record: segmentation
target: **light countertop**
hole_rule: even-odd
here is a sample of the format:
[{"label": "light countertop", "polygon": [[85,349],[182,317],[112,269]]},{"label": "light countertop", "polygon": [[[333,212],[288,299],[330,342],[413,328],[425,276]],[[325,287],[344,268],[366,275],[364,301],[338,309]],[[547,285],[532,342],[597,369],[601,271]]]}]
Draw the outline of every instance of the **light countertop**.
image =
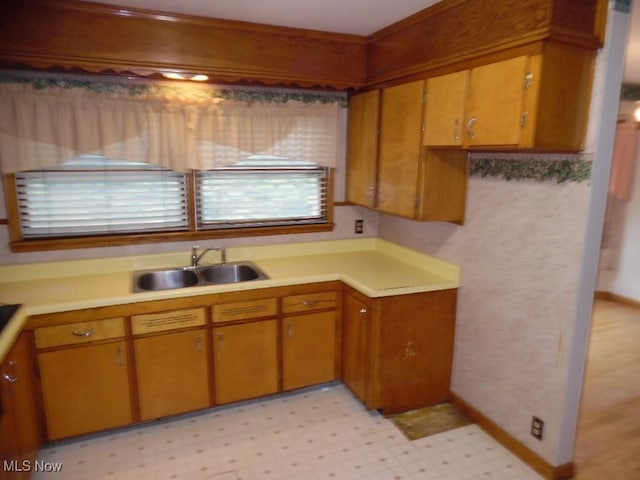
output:
[{"label": "light countertop", "polygon": [[[252,247],[232,247],[227,249],[228,262],[251,261],[268,275],[270,279],[231,284],[192,287],[150,292],[132,293],[132,272],[136,270],[187,266],[191,252],[128,257],[4,266],[0,267],[0,303],[24,305],[0,336],[0,361],[15,341],[29,315],[42,314],[154,300],[336,280],[340,280],[372,298],[455,288],[459,286],[459,267],[452,264],[376,238],[302,243]],[[211,252],[203,260],[203,264],[217,262],[217,253]]]}]

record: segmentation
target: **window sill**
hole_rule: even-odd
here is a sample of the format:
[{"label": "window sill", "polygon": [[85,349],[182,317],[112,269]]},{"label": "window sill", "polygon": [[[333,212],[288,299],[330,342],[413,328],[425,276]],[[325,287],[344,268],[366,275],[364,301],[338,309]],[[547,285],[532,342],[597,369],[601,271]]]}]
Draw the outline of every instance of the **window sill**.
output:
[{"label": "window sill", "polygon": [[324,223],[326,224],[244,228],[190,232],[181,232],[149,234],[111,235],[88,237],[12,241],[10,245],[11,251],[16,253],[54,250],[62,250],[119,246],[139,244],[173,242],[246,237],[281,235],[291,235],[309,233],[331,232],[334,228],[334,223]]}]

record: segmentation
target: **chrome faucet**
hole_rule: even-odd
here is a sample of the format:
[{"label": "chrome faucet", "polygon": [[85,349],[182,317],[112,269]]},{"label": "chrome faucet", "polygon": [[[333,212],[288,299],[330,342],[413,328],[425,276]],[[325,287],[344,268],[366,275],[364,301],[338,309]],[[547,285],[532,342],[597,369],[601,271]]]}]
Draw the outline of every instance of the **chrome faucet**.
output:
[{"label": "chrome faucet", "polygon": [[198,254],[198,246],[193,246],[191,254],[191,267],[194,268],[199,266],[201,260],[206,253],[210,251],[221,251],[221,262],[223,265],[227,263],[226,254],[226,247],[216,247],[208,248],[204,250]]}]

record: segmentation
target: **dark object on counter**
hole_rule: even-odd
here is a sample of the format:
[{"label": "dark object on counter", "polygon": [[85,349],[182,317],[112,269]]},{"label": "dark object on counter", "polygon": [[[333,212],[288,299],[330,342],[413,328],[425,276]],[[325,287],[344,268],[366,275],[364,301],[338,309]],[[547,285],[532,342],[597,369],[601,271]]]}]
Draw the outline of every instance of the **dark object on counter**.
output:
[{"label": "dark object on counter", "polygon": [[8,305],[0,305],[0,333],[9,322],[13,316],[20,307],[22,305],[16,304]]}]

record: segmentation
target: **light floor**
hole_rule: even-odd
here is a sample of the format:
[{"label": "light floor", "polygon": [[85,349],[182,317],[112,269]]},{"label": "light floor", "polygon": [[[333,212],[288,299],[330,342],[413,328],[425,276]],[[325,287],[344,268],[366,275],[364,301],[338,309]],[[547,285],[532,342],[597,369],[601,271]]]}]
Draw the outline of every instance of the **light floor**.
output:
[{"label": "light floor", "polygon": [[605,300],[595,300],[594,311],[576,444],[575,459],[578,480],[640,480],[640,309]]},{"label": "light floor", "polygon": [[324,387],[216,409],[201,414],[125,430],[111,434],[50,446],[42,451],[39,461],[63,463],[62,473],[38,473],[34,480],[97,480],[101,479],[140,480],[187,479],[192,480],[300,480],[333,479],[400,480],[409,479],[432,480],[541,480],[540,476],[476,426],[471,425],[410,442],[391,422],[375,412],[369,411],[341,383]]}]

